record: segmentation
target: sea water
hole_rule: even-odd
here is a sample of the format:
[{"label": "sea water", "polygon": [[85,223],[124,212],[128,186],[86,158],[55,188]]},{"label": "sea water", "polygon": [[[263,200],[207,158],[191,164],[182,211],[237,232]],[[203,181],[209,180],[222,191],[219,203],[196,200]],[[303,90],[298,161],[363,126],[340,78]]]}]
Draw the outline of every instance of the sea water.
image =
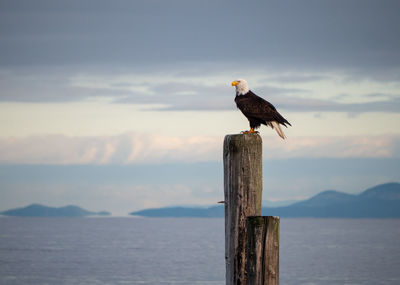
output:
[{"label": "sea water", "polygon": [[[177,218],[27,218],[1,217],[0,222],[0,284],[225,284],[224,231],[224,219]],[[281,219],[280,268],[280,284],[400,284],[400,219]]]}]

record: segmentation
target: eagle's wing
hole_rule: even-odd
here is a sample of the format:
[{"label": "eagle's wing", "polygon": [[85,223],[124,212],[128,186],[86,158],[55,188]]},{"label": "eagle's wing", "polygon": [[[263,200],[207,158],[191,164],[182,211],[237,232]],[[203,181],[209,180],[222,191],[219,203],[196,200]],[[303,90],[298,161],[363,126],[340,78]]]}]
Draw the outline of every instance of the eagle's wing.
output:
[{"label": "eagle's wing", "polygon": [[291,124],[284,118],[283,118],[272,104],[260,97],[255,94],[250,90],[246,95],[242,96],[238,96],[237,101],[236,99],[237,106],[243,113],[247,117],[253,118],[267,122],[275,121],[286,126],[285,124]]}]

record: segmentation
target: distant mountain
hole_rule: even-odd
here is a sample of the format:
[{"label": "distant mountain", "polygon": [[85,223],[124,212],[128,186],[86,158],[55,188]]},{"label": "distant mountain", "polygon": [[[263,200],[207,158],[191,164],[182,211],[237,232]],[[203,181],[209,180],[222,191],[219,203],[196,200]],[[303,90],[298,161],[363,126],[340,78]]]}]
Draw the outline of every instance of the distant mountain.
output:
[{"label": "distant mountain", "polygon": [[305,201],[299,202],[287,207],[271,208],[263,208],[263,215],[269,215],[285,217],[326,217],[349,218],[400,218],[400,183],[386,183],[366,190],[358,195],[352,195],[331,190],[322,192],[311,198]]},{"label": "distant mountain", "polygon": [[77,206],[71,206],[73,205],[58,208],[45,206],[38,204],[33,204],[26,207],[13,209],[2,212],[0,212],[0,215],[10,216],[29,217],[82,217],[94,215],[99,215],[104,216],[112,214],[106,211],[98,212],[94,212],[88,211]]},{"label": "distant mountain", "polygon": [[[320,193],[307,200],[295,203],[288,206],[278,207],[262,207],[262,215],[286,217],[308,217],[331,218],[400,218],[400,183],[386,183],[366,190],[360,194],[356,195],[348,194],[332,190],[328,190]],[[224,206],[214,206],[207,208],[183,207],[172,207],[152,209],[148,209],[130,213],[130,215],[153,217],[224,217]]]},{"label": "distant mountain", "polygon": [[368,189],[359,195],[363,198],[375,198],[381,200],[400,200],[400,193],[399,188],[400,184],[398,183],[386,183],[388,184],[384,184],[378,185],[369,189]]}]

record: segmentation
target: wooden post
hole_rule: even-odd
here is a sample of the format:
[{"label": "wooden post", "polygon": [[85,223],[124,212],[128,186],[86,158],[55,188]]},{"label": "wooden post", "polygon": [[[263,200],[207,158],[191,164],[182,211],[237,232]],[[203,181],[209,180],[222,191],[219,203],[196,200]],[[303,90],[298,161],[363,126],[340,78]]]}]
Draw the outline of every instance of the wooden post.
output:
[{"label": "wooden post", "polygon": [[261,216],[262,187],[262,142],[261,137],[257,134],[240,134],[238,135],[226,135],[224,142],[224,185],[225,207],[225,248],[226,270],[226,285],[246,284],[246,218],[249,216]]},{"label": "wooden post", "polygon": [[247,253],[247,262],[246,266],[247,276],[247,285],[279,285],[279,244],[280,222],[279,217],[265,216],[267,217],[247,217],[247,243],[246,247]]}]

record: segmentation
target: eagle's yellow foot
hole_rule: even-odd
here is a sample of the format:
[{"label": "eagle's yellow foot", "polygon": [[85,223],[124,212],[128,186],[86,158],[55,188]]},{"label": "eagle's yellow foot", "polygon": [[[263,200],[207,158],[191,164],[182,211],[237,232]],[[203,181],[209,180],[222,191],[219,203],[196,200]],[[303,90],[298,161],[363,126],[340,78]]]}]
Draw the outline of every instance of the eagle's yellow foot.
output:
[{"label": "eagle's yellow foot", "polygon": [[242,131],[241,134],[247,134],[256,133],[260,133],[258,131],[254,131],[254,129],[252,128],[248,131]]}]

